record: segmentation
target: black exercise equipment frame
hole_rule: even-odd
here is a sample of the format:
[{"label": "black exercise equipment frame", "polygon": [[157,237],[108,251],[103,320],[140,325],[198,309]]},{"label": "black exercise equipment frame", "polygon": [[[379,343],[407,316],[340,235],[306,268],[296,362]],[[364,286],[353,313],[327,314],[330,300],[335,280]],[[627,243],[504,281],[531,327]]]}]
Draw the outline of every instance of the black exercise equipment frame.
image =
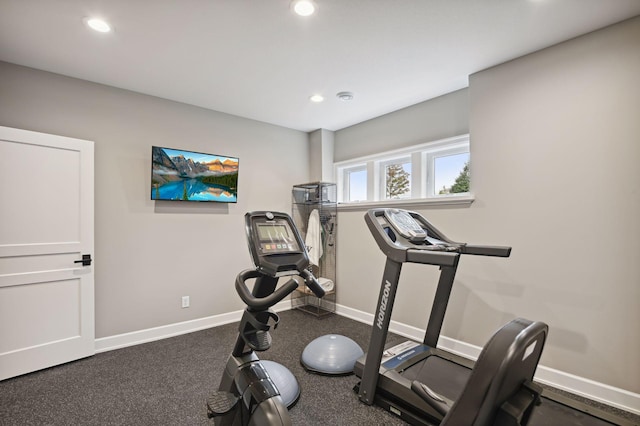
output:
[{"label": "black exercise equipment frame", "polygon": [[[207,414],[219,426],[234,426],[291,425],[291,421],[279,391],[255,352],[268,350],[271,345],[270,327],[275,328],[279,321],[278,315],[270,309],[296,289],[300,283],[293,276],[300,276],[319,299],[325,295],[317,280],[308,269],[309,261],[302,239],[290,216],[281,212],[257,211],[245,213],[245,229],[250,253],[256,269],[242,270],[235,279],[235,289],[246,306],[238,329],[239,333],[222,375],[218,389],[207,401]],[[272,228],[273,233],[261,236],[260,225]],[[277,289],[279,277],[292,277],[284,284]],[[247,287],[246,282],[251,279],[255,279],[252,291]],[[273,325],[268,323],[273,319]]]},{"label": "black exercise equipment frame", "polygon": [[431,249],[406,249],[396,246],[388,231],[383,228],[378,218],[384,215],[385,209],[372,209],[366,213],[365,220],[377,244],[387,257],[375,314],[373,329],[359,391],[359,399],[369,405],[373,404],[378,380],[378,374],[390,323],[392,310],[387,306],[393,306],[397,290],[402,264],[407,262],[440,266],[441,271],[423,343],[436,349],[461,254],[506,257],[510,256],[511,247],[470,245],[450,240],[434,226],[415,212],[407,212],[425,228],[429,236],[447,244],[445,245],[432,244]]},{"label": "black exercise equipment frame", "polygon": [[[525,425],[539,400],[542,388],[531,382],[545,343],[548,328],[546,324],[519,318],[513,320],[498,330],[484,347],[476,363],[437,348],[437,344],[461,254],[501,257],[509,257],[511,247],[471,245],[450,240],[418,213],[399,209],[383,208],[369,210],[365,216],[365,220],[379,247],[387,257],[384,271],[367,354],[356,362],[354,371],[362,380],[354,389],[361,401],[369,405],[375,403],[414,425],[451,424],[479,425],[498,424],[502,426]],[[406,262],[439,266],[441,272],[424,339],[422,344],[408,342],[394,347],[394,353],[388,353],[385,362],[381,364],[402,266]],[[421,372],[427,360],[437,359],[472,370],[460,395],[454,401],[438,394],[418,377],[405,376],[405,371],[419,367]]]}]

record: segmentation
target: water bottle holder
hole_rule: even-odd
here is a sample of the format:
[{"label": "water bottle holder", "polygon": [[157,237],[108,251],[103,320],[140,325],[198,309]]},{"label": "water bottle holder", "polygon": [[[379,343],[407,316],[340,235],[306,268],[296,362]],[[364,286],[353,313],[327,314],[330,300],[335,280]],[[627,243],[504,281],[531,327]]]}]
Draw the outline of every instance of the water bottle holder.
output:
[{"label": "water bottle holder", "polygon": [[279,322],[279,316],[271,310],[260,311],[256,312],[245,310],[239,328],[240,334],[248,347],[256,351],[264,351],[270,348],[272,340],[269,331],[271,327],[268,323],[270,319],[274,320],[273,328],[275,329]]},{"label": "water bottle holder", "polygon": [[243,339],[247,345],[249,347],[255,351],[264,351],[268,350],[271,346],[272,339],[269,332],[265,331],[257,330],[258,331],[248,332],[242,335]]}]

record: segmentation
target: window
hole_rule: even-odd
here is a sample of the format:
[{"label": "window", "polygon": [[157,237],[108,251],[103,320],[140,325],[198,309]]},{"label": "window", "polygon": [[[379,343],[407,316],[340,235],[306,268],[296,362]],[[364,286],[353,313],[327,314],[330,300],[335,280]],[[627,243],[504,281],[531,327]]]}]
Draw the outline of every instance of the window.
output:
[{"label": "window", "polygon": [[344,201],[350,202],[363,201],[367,201],[367,172],[366,165],[352,167],[344,170],[343,181],[344,179]]},{"label": "window", "polygon": [[388,161],[381,163],[381,172],[382,184],[384,199],[402,199],[411,197],[411,162],[410,157],[401,159]]},{"label": "window", "polygon": [[429,170],[427,181],[427,188],[429,192],[427,196],[434,196],[469,192],[469,167],[468,169],[470,155],[468,149],[460,148],[437,153],[427,154],[427,167]]},{"label": "window", "polygon": [[343,203],[373,203],[377,202],[394,203],[424,201],[433,202],[437,200],[449,202],[453,199],[461,199],[461,194],[469,202],[470,175],[469,170],[470,157],[469,146],[469,134],[457,137],[426,143],[402,149],[342,162],[335,164],[335,171],[338,184],[338,202]]}]

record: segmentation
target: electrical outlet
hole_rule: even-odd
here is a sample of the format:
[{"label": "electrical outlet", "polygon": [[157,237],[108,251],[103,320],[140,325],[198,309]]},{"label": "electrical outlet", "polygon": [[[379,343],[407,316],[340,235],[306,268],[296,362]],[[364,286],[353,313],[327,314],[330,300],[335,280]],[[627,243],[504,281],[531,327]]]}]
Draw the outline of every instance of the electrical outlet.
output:
[{"label": "electrical outlet", "polygon": [[183,296],[182,299],[182,308],[188,308],[190,305],[190,300],[189,296]]}]

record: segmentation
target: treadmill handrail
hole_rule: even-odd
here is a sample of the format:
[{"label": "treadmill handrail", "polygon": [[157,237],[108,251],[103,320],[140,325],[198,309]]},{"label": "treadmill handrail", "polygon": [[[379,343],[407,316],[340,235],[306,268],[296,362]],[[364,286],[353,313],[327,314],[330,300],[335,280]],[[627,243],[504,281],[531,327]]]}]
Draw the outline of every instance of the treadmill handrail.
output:
[{"label": "treadmill handrail", "polygon": [[465,245],[461,247],[461,254],[478,255],[484,256],[505,257],[509,257],[511,252],[512,247],[504,246],[493,246],[471,245]]},{"label": "treadmill handrail", "polygon": [[449,252],[433,250],[417,249],[407,249],[405,252],[405,262],[436,265],[445,266],[456,266],[459,259],[460,253],[456,252]]}]

